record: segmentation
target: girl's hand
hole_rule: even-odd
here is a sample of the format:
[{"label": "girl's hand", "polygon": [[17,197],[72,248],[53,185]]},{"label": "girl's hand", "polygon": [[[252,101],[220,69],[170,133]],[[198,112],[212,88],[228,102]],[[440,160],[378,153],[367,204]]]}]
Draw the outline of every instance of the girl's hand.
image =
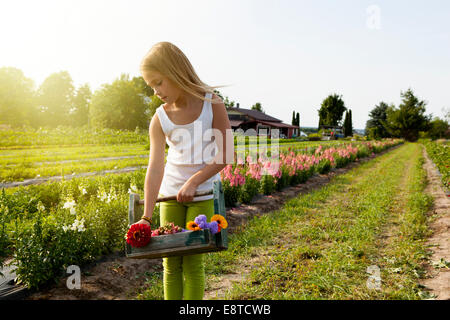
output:
[{"label": "girl's hand", "polygon": [[151,227],[150,223],[146,220],[142,219],[135,223],[136,224],[146,224]]},{"label": "girl's hand", "polygon": [[188,180],[185,183],[179,191],[177,195],[177,202],[188,202],[192,201],[196,192],[198,185],[197,185],[192,182]]}]

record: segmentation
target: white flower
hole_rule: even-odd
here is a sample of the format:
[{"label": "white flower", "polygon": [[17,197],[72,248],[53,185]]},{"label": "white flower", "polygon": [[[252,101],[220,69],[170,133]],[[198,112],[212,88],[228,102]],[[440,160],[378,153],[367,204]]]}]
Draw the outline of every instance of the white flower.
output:
[{"label": "white flower", "polygon": [[128,193],[138,193],[138,190],[136,185],[132,184],[130,184],[130,188],[128,189]]},{"label": "white flower", "polygon": [[74,200],[70,200],[72,201],[66,201],[64,204],[63,208],[71,208],[75,206],[76,206],[76,204]]},{"label": "white flower", "polygon": [[37,204],[37,209],[42,212],[43,211],[45,211],[45,207],[39,200],[38,206]]},{"label": "white flower", "polygon": [[83,195],[88,193],[85,187],[81,185],[80,184],[79,189]]},{"label": "white flower", "polygon": [[85,221],[83,217],[81,220],[76,219],[70,228],[70,229],[75,231],[82,232],[86,230],[84,226],[84,223]]},{"label": "white flower", "polygon": [[65,233],[69,228],[68,226],[63,226],[62,228]]},{"label": "white flower", "polygon": [[74,200],[70,201],[66,201],[64,204],[63,208],[68,209],[70,209],[70,213],[74,215],[76,214],[76,212],[75,208],[76,204]]}]

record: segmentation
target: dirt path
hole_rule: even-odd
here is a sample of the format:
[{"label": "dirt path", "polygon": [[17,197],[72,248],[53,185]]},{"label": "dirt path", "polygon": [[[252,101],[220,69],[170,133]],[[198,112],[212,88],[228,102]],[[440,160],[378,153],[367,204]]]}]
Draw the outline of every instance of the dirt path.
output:
[{"label": "dirt path", "polygon": [[[81,289],[68,290],[65,277],[58,284],[29,295],[27,299],[37,300],[41,299],[72,300],[76,299],[113,300],[132,299],[136,297],[136,291],[144,286],[149,271],[162,271],[162,259],[145,259],[139,260],[126,258],[122,252],[102,258],[96,262],[81,268]],[[257,195],[250,204],[242,204],[234,208],[227,208],[226,213],[229,224],[229,233],[233,233],[249,219],[256,215],[267,214],[281,208],[285,202],[299,195],[321,187],[328,183],[334,176],[342,174],[358,166],[362,163],[370,160],[374,157],[368,157],[351,163],[344,168],[335,169],[324,175],[315,175],[308,179],[304,184],[288,187],[279,192],[275,192],[270,195]],[[245,274],[241,269],[238,273],[225,275],[221,281],[217,281],[217,286],[206,288],[204,300],[223,297],[224,293],[233,286],[233,282],[240,281]],[[264,253],[250,258],[246,263],[249,267],[263,257]],[[402,146],[399,145],[376,155],[376,157]]]},{"label": "dirt path", "polygon": [[450,300],[450,269],[442,265],[439,267],[437,266],[441,260],[444,262],[450,262],[450,198],[446,196],[441,183],[441,179],[426,151],[423,147],[423,154],[425,159],[424,168],[427,172],[427,177],[429,182],[425,192],[433,196],[434,200],[434,205],[429,214],[435,218],[429,227],[433,230],[433,235],[428,239],[427,243],[430,247],[433,253],[431,257],[431,263],[426,267],[428,278],[420,282],[439,300]]}]

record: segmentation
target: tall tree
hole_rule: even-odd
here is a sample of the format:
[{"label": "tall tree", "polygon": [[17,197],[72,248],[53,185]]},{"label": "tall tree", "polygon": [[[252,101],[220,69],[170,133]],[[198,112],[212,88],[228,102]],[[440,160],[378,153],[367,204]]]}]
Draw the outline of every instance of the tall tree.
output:
[{"label": "tall tree", "polygon": [[72,126],[79,126],[88,125],[89,105],[92,97],[92,93],[89,85],[86,84],[79,87],[73,99],[73,106],[71,110],[69,110],[69,116],[71,121],[70,122]]},{"label": "tall tree", "polygon": [[295,110],[294,110],[292,115],[292,119],[291,124],[294,125],[296,124],[296,117]]},{"label": "tall tree", "polygon": [[365,131],[367,135],[368,135],[370,139],[375,139],[386,138],[391,136],[386,127],[387,114],[387,110],[390,106],[388,104],[382,101],[371,110],[369,114],[369,119],[366,123]]},{"label": "tall tree", "polygon": [[429,127],[430,127],[431,115],[425,115],[426,108],[426,102],[417,98],[411,89],[409,89],[405,92],[401,92],[402,102],[398,108],[393,107],[387,108],[387,113],[386,128],[392,135],[403,138],[409,141],[415,141],[418,139],[419,131],[428,131]]},{"label": "tall tree", "polygon": [[298,112],[297,111],[296,120],[296,125],[299,126],[300,126],[300,116]]},{"label": "tall tree", "polygon": [[353,111],[349,110],[349,114],[348,129],[349,136],[353,136],[353,131],[352,116],[352,112]]},{"label": "tall tree", "polygon": [[10,125],[13,127],[27,125],[36,126],[37,109],[35,105],[35,99],[34,84],[33,80],[24,76],[23,72],[19,69],[11,67],[0,68],[0,123]]},{"label": "tall tree", "polygon": [[148,129],[149,121],[148,112],[149,114],[149,102],[142,94],[142,88],[136,86],[134,81],[129,79],[129,74],[123,74],[111,84],[105,84],[98,90],[94,93],[90,107],[90,119],[92,127],[133,130],[137,127],[144,129]]},{"label": "tall tree", "polygon": [[343,131],[344,137],[350,136],[349,135],[348,129],[349,117],[349,112],[347,111],[346,110],[345,114],[343,126]]},{"label": "tall tree", "polygon": [[347,109],[343,100],[342,97],[336,94],[332,94],[327,97],[322,103],[321,108],[318,110],[319,114],[319,128],[321,125],[330,126],[337,126],[341,124],[343,114]]},{"label": "tall tree", "polygon": [[45,79],[38,90],[38,100],[41,113],[40,114],[40,125],[44,125],[52,127],[56,127],[59,125],[70,125],[69,112],[73,108],[74,90],[73,82],[71,77],[67,71],[60,71],[62,72],[52,74]]}]

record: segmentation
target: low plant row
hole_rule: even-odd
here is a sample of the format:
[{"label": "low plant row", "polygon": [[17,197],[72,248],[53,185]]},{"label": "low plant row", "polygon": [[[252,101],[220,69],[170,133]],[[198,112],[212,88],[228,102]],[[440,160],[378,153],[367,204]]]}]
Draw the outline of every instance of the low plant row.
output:
[{"label": "low plant row", "polygon": [[434,164],[435,164],[441,175],[441,179],[443,184],[447,190],[450,190],[450,146],[448,142],[444,141],[433,141],[424,139],[419,141],[425,146],[427,152]]},{"label": "low plant row", "polygon": [[[245,159],[239,158],[234,164],[230,164],[220,173],[224,188],[225,204],[229,207],[234,206],[236,202],[249,203],[258,194],[263,194],[267,195],[275,191],[279,191],[285,187],[298,184],[303,183],[316,172],[320,174],[325,174],[333,168],[340,168],[345,166],[349,163],[361,158],[380,152],[403,142],[400,140],[386,140],[384,141],[364,142],[350,143],[325,147],[319,144],[318,148],[302,150],[307,152],[298,152],[298,149],[294,149],[288,148],[287,152],[280,152],[280,157],[275,160],[256,154],[256,158],[248,154]],[[268,155],[271,156],[269,151]]]}]

